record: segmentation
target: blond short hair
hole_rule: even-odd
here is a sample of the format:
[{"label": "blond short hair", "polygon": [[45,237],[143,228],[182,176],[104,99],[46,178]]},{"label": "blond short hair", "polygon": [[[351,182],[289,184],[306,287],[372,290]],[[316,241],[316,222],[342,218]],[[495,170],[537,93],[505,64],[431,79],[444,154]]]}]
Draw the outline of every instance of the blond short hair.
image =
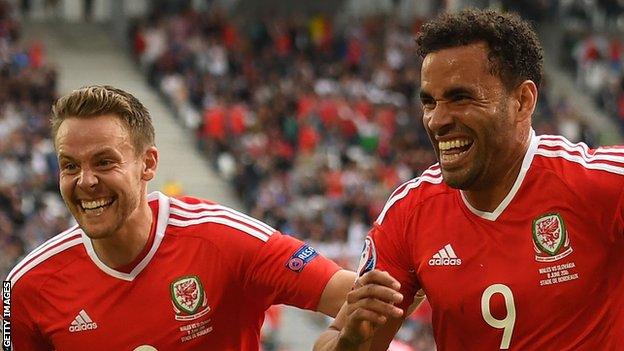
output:
[{"label": "blond short hair", "polygon": [[53,139],[55,143],[58,130],[63,121],[68,118],[90,118],[110,114],[117,116],[123,123],[128,131],[137,154],[141,153],[149,147],[154,146],[155,132],[149,112],[139,100],[131,94],[120,89],[105,85],[91,85],[73,91],[57,100],[52,107],[51,127]]}]

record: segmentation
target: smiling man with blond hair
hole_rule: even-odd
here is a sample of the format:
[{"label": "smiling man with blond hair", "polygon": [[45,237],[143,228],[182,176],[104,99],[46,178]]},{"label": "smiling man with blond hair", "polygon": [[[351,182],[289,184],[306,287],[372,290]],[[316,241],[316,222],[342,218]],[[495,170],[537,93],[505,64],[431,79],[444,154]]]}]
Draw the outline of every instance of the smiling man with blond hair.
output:
[{"label": "smiling man with blond hair", "polygon": [[90,86],[75,91],[59,99],[53,107],[52,130],[60,168],[59,183],[62,197],[78,224],[49,240],[25,257],[10,273],[7,279],[13,286],[10,320],[14,347],[17,351],[26,350],[258,350],[260,331],[265,311],[273,304],[287,304],[335,316],[355,277],[354,273],[343,270],[301,241],[281,233],[264,223],[232,209],[210,201],[189,196],[170,197],[158,192],[147,194],[147,183],[155,176],[159,152],[154,143],[154,131],[149,113],[135,97],[125,91],[108,86]]}]

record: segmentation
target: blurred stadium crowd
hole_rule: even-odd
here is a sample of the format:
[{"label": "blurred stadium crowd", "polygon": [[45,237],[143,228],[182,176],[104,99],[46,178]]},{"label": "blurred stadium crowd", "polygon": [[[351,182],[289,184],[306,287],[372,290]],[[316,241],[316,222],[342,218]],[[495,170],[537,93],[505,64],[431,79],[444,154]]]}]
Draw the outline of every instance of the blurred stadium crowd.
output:
[{"label": "blurred stadium crowd", "polygon": [[[436,160],[420,122],[421,111],[417,96],[421,60],[416,56],[413,38],[425,18],[404,23],[383,15],[345,22],[326,15],[252,18],[234,18],[219,10],[199,11],[175,2],[163,2],[143,18],[135,19],[128,34],[132,53],[150,85],[160,92],[182,124],[194,133],[197,145],[223,177],[229,180],[251,215],[260,218],[283,232],[300,237],[346,268],[355,269],[363,239],[391,191],[399,184],[417,175]],[[18,17],[5,0],[0,2],[0,272],[4,277],[16,260],[48,238],[68,227],[71,222],[57,193],[57,165],[48,125],[50,107],[56,96],[56,70],[46,62],[43,43],[21,43]],[[566,18],[564,50],[561,59],[576,77],[579,87],[588,92],[601,109],[624,127],[624,77],[620,15],[623,8],[599,12],[612,2],[599,0],[590,11],[586,1],[547,1],[549,12],[537,12],[536,22],[560,15]],[[537,133],[560,133],[574,140],[595,144],[599,132],[572,108],[566,98],[550,93],[547,78],[534,123]],[[405,326],[397,337],[414,350],[433,350],[428,306],[423,307]]]},{"label": "blurred stadium crowd", "polygon": [[0,1],[0,273],[4,278],[11,267],[15,264],[17,259],[69,225],[69,216],[58,193],[57,177],[58,169],[49,127],[49,114],[51,105],[57,96],[56,82],[57,73],[53,66],[46,63],[43,44],[36,42],[26,45],[20,41],[21,27],[11,6],[5,1]]},{"label": "blurred stadium crowd", "polygon": [[593,11],[587,6],[574,2],[572,6],[568,7],[566,12],[568,20],[564,25],[564,37],[562,41],[562,47],[561,60],[564,67],[575,75],[577,82],[577,86],[589,94],[595,103],[606,112],[609,116],[618,121],[620,128],[624,132],[624,41],[622,36],[624,25],[624,3],[616,1],[598,1],[599,6]]}]

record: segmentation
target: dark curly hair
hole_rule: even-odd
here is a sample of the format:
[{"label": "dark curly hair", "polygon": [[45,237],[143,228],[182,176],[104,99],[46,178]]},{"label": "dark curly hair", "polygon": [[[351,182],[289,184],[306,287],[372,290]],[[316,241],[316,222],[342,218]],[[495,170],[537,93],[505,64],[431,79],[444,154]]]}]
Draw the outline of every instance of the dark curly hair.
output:
[{"label": "dark curly hair", "polygon": [[539,87],[542,81],[543,67],[543,50],[536,34],[531,25],[514,13],[503,13],[490,10],[467,9],[451,14],[443,14],[425,24],[416,39],[419,55],[424,58],[427,54],[444,49],[467,45],[479,42],[485,42],[489,48],[489,60],[492,74],[498,75],[508,91],[512,89],[525,80],[530,79]]}]

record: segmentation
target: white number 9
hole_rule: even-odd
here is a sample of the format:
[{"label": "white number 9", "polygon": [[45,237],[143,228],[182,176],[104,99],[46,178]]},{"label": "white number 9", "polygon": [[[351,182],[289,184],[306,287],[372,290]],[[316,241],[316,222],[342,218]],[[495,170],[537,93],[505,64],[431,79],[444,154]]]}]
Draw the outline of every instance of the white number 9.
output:
[{"label": "white number 9", "polygon": [[[509,349],[516,317],[516,313],[512,291],[508,286],[501,284],[494,284],[485,289],[481,299],[481,309],[484,320],[491,326],[498,329],[504,329],[500,347],[500,349]],[[490,298],[497,293],[503,295],[507,312],[507,315],[502,319],[497,319],[491,314],[490,305]]]},{"label": "white number 9", "polygon": [[148,345],[143,345],[134,349],[133,351],[158,351],[157,349],[152,346]]}]

